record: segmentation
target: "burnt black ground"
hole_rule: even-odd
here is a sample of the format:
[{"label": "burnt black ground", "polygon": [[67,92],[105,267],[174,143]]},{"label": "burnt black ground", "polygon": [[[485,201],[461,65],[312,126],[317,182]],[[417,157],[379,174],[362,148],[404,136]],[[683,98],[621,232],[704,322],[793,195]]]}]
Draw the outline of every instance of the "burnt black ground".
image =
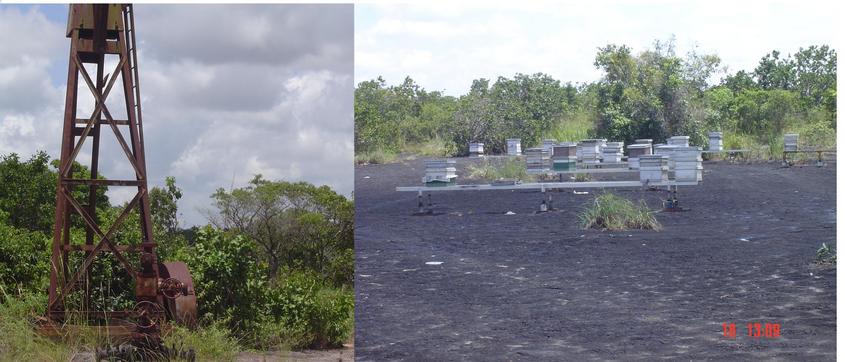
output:
[{"label": "burnt black ground", "polygon": [[[554,194],[557,212],[535,214],[541,197],[539,192],[513,191],[468,191],[433,193],[437,216],[411,216],[416,207],[416,194],[393,191],[396,186],[419,185],[423,167],[421,160],[393,164],[356,167],[356,359],[361,360],[620,360],[665,358],[673,360],[706,359],[748,360],[752,359],[834,360],[836,347],[835,268],[814,265],[815,252],[823,242],[835,244],[835,166],[781,169],[776,164],[740,165],[706,162],[703,184],[680,189],[681,203],[691,211],[657,214],[664,231],[613,232],[579,229],[576,213],[602,190],[590,190],[590,195],[574,195],[571,191]],[[780,323],[783,337],[776,339],[757,339],[746,335],[748,322]],[[663,192],[608,190],[633,199],[644,199],[656,210]],[[722,337],[724,322],[737,323],[737,339]],[[460,175],[472,160],[458,160]],[[425,265],[426,261],[443,261],[442,265]]]}]

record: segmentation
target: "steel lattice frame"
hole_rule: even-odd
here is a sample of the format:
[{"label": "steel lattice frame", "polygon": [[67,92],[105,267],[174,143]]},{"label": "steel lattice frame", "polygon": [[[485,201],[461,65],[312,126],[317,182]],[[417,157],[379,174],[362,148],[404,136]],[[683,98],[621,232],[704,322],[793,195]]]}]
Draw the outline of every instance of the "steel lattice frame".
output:
[{"label": "steel lattice frame", "polygon": [[[66,315],[65,300],[72,293],[81,289],[79,284],[85,281],[96,256],[110,252],[135,282],[136,309],[132,311],[72,311],[84,314],[91,313],[109,318],[122,318],[132,315],[146,321],[128,332],[134,334],[157,335],[159,328],[153,321],[163,318],[168,299],[193,305],[193,315],[189,310],[186,315],[192,322],[195,317],[196,303],[190,276],[182,263],[159,263],[156,259],[148,194],[134,30],[134,18],[131,5],[87,4],[71,4],[70,8],[67,37],[71,39],[63,128],[58,176],[47,318],[53,321],[62,321]],[[134,173],[134,179],[124,180],[99,179],[98,171],[101,131],[102,126],[109,127]],[[97,188],[109,186],[135,187],[138,191],[112,224],[105,230],[96,217]],[[117,245],[112,239],[133,210],[137,210],[140,218],[141,241],[132,245]],[[122,80],[127,119],[114,119],[106,103],[118,77]],[[92,141],[90,178],[74,178],[72,167],[88,138]],[[77,118],[78,87],[80,75],[94,99],[94,109],[88,118]],[[86,238],[84,246],[70,243],[71,218],[73,214],[79,215],[86,225]],[[87,206],[72,196],[73,186],[88,185]],[[105,59],[107,55],[116,55],[119,59],[115,68],[105,75]],[[71,269],[69,254],[81,251],[85,256],[81,264]],[[127,252],[139,252],[140,269],[136,269],[127,257]],[[96,66],[95,79],[85,68],[85,63]],[[162,289],[162,280],[167,280],[166,286],[177,291]],[[86,286],[82,291],[85,298],[90,296]],[[128,130],[128,143],[121,127]],[[183,294],[188,298],[177,298]]]}]

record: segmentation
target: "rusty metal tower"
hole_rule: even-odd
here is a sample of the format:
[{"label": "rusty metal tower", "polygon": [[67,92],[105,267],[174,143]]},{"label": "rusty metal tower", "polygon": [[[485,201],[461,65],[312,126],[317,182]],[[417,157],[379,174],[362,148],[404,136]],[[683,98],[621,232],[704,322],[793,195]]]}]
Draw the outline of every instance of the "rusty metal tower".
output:
[{"label": "rusty metal tower", "polygon": [[[158,338],[161,323],[166,317],[190,326],[196,321],[196,298],[187,265],[180,262],[158,262],[156,254],[150,215],[144,145],[133,10],[131,4],[71,4],[69,8],[68,24],[66,35],[71,41],[56,201],[47,320],[51,322],[64,322],[72,312],[84,317],[106,319],[111,335],[135,338]],[[114,257],[134,282],[135,306],[131,309],[115,311],[70,310],[66,302],[72,293],[81,294],[84,300],[91,298],[87,283],[92,264],[100,254]],[[113,134],[122,151],[117,157],[125,158],[134,172],[135,178],[120,180],[99,178],[100,139]],[[137,189],[135,195],[111,225],[101,225],[97,217],[97,190],[104,187],[131,187]],[[134,209],[139,213],[141,241],[128,245],[117,245],[113,238]],[[115,119],[105,103],[119,78],[121,80],[127,119]],[[90,178],[75,178],[71,170],[87,139],[91,142]],[[77,118],[77,106],[80,75],[94,99],[94,111],[85,118]],[[83,244],[71,240],[71,216],[82,218],[87,235]],[[77,200],[71,191],[80,185],[87,188],[87,200]],[[106,64],[116,57],[117,63],[115,69],[106,69]],[[94,74],[89,73],[85,66],[97,69]],[[81,253],[84,257],[71,258],[72,253]],[[60,323],[47,323],[55,329]]]}]

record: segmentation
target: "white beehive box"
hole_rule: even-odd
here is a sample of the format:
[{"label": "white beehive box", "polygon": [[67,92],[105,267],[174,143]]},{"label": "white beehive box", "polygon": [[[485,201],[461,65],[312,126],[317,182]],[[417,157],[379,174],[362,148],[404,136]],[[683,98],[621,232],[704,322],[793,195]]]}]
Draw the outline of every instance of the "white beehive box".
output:
[{"label": "white beehive box", "polygon": [[644,155],[639,157],[639,169],[640,181],[644,183],[656,183],[668,181],[668,173],[669,169],[668,164],[669,156],[659,155]]},{"label": "white beehive box", "polygon": [[513,156],[522,154],[521,143],[521,139],[515,138],[511,139],[506,139],[507,145],[507,151],[508,155],[512,155]]},{"label": "white beehive box", "polygon": [[709,132],[708,135],[709,146],[709,150],[719,152],[723,150],[723,141],[722,143],[723,133],[721,132]]}]

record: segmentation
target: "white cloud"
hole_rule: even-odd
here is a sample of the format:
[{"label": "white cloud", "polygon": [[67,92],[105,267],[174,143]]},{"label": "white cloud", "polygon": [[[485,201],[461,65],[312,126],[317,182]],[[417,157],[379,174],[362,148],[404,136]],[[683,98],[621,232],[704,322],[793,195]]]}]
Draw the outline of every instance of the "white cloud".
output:
[{"label": "white cloud", "polygon": [[[135,6],[147,168],[150,186],[162,185],[166,176],[173,175],[184,194],[180,207],[184,226],[206,222],[199,210],[210,208],[210,196],[217,187],[243,186],[258,172],[268,178],[325,184],[348,196],[353,188],[352,102],[353,74],[353,18],[352,5],[283,5],[237,6],[209,5],[160,6],[143,4]],[[0,153],[16,152],[25,156],[44,149],[55,158],[58,154],[64,103],[65,79],[52,79],[49,70],[57,65],[66,67],[68,41],[64,34],[64,23],[52,23],[42,14],[43,6],[21,11],[0,4]],[[102,173],[113,178],[132,178],[133,170],[108,127],[102,129],[100,166]],[[122,84],[118,79],[106,104],[115,118],[125,118]],[[87,118],[95,106],[87,87],[80,77],[78,115]],[[134,189],[113,187],[107,193],[114,204],[130,200]],[[88,164],[90,157],[90,141],[76,160]],[[106,67],[110,73],[117,60],[109,60]],[[129,133],[122,129],[126,140]]]},{"label": "white cloud", "polygon": [[791,52],[813,44],[832,44],[835,38],[836,10],[819,2],[716,2],[699,0],[680,3],[671,1],[657,0],[629,2],[607,1],[577,2],[483,2],[455,4],[451,2],[431,2],[408,4],[360,4],[356,6],[356,83],[382,75],[390,84],[398,84],[408,75],[430,90],[445,90],[447,94],[457,95],[466,93],[473,79],[484,78],[509,77],[517,73],[545,72],[562,81],[587,82],[597,80],[600,76],[593,63],[597,49],[610,43],[630,45],[636,52],[648,49],[655,40],[666,40],[675,35],[677,53],[682,56],[696,47],[699,53],[717,53],[732,70],[753,69],[762,56],[774,49]]}]

